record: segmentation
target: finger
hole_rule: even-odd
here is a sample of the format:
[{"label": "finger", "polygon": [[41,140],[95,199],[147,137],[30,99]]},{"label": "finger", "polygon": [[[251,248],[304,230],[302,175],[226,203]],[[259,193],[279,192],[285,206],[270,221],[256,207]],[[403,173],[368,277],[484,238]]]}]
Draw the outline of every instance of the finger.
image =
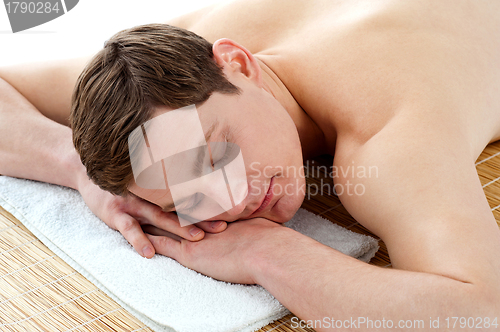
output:
[{"label": "finger", "polygon": [[127,214],[122,214],[115,218],[114,224],[116,228],[141,256],[149,258],[153,257],[155,253],[154,247],[144,233],[138,221],[131,216]]},{"label": "finger", "polygon": [[156,227],[152,225],[148,224],[146,225],[141,225],[141,227],[145,233],[152,235],[161,236],[166,236],[178,241],[181,241],[182,238],[174,234]]},{"label": "finger", "polygon": [[218,233],[224,231],[227,227],[227,223],[224,221],[202,221],[197,223],[196,222],[196,226],[202,229],[206,232],[213,233]]},{"label": "finger", "polygon": [[181,242],[175,240],[171,238],[164,236],[158,236],[146,234],[147,237],[154,247],[157,253],[174,259],[182,264],[181,260]]},{"label": "finger", "polygon": [[191,241],[198,241],[204,238],[204,231],[195,225],[189,225],[182,228],[176,214],[171,212],[165,212],[161,210],[161,208],[148,202],[137,201],[130,213],[142,223],[146,224],[150,224]]}]

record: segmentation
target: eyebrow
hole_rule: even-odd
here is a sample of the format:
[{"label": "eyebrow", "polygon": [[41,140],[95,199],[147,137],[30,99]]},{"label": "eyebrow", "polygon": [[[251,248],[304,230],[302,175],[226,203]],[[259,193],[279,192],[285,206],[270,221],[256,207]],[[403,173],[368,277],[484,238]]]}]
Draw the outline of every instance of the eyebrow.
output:
[{"label": "eyebrow", "polygon": [[[218,119],[215,119],[215,120],[205,134],[205,141],[204,143],[208,144],[208,142],[212,136],[214,132],[216,132],[219,127],[219,123]],[[200,164],[202,163],[205,156],[206,150],[207,149],[199,149],[196,159],[199,165]],[[175,208],[175,203],[173,202],[162,207],[163,212],[170,212],[166,210],[171,210]],[[191,197],[187,197],[185,198],[181,199],[176,203],[180,204],[186,200]],[[197,170],[197,175],[200,176],[202,172],[200,171],[202,170]]]}]

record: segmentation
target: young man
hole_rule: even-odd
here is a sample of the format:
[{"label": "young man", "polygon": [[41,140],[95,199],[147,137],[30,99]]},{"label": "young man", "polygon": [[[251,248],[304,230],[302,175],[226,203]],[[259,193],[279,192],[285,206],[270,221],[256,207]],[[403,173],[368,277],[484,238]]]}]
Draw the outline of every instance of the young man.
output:
[{"label": "young man", "polygon": [[[231,282],[260,284],[300,318],[323,321],[329,317],[345,321],[358,317],[395,322],[422,320],[429,329],[429,318],[440,317],[441,328],[446,328],[446,317],[472,317],[490,330],[500,314],[500,257],[500,233],[480,185],[473,163],[487,144],[500,138],[500,36],[500,4],[495,2],[453,1],[359,1],[355,2],[309,1],[236,1],[206,8],[168,23],[194,32],[213,44],[207,54],[207,45],[193,34],[174,28],[153,26],[136,28],[115,35],[85,68],[86,60],[0,69],[0,173],[54,183],[78,189],[96,215],[123,234],[137,251],[150,258],[155,251],[209,276]],[[188,104],[202,104],[208,111],[199,113],[203,128],[213,128],[213,140],[227,138],[240,146],[245,158],[260,163],[248,175],[258,179],[260,189],[235,208],[216,218],[182,228],[167,207],[173,202],[167,191],[150,191],[136,185],[131,174],[126,143],[127,134],[148,119]],[[277,224],[290,218],[301,203],[300,190],[274,195],[275,186],[300,188],[304,179],[280,171],[283,165],[300,166],[302,159],[324,153],[334,154],[334,166],[340,169],[350,166],[378,167],[377,177],[357,177],[349,172],[336,179],[337,186],[363,186],[363,194],[340,194],[341,201],[355,219],[385,240],[394,269],[383,269],[362,263]],[[139,225],[154,225],[153,234],[165,229],[186,239],[179,242],[165,236],[144,234]],[[71,113],[73,139],[80,157],[71,144],[70,114],[72,88],[77,83]],[[205,61],[207,56],[215,61],[223,75]],[[113,196],[88,180],[87,173],[98,186],[121,196]],[[368,328],[346,322],[345,328]],[[328,329],[327,325],[315,327],[319,331]],[[220,221],[240,221],[229,224]]]}]

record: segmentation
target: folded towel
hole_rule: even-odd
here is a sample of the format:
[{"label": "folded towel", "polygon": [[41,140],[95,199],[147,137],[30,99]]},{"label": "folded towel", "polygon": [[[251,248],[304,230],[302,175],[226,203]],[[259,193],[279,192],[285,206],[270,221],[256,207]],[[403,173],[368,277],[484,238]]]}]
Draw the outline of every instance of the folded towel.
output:
[{"label": "folded towel", "polygon": [[[170,258],[158,255],[149,260],[138,255],[120,233],[108,227],[90,211],[77,191],[65,187],[34,181],[0,176],[0,205],[16,217],[51,250],[106,293],[137,318],[156,331],[198,332],[254,331],[288,314],[288,310],[261,286],[232,284],[215,280],[184,267]],[[307,211],[302,209],[286,225],[346,254],[368,261],[379,248],[376,239],[349,231]]]}]

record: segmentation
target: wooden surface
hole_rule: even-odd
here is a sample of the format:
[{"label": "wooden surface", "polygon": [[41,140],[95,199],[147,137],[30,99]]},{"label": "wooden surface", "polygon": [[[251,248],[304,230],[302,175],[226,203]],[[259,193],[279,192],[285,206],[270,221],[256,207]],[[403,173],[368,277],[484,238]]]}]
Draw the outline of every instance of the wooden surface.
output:
[{"label": "wooden surface", "polygon": [[[0,207],[0,331],[152,331],[49,250],[16,219]],[[500,173],[500,142],[488,146],[475,164],[487,198],[497,222],[500,226]],[[303,207],[355,232],[375,236],[354,220],[344,208],[335,194],[325,189],[322,195],[306,196]],[[315,188],[320,188],[322,184],[331,183],[332,179],[326,173],[332,164],[331,157],[322,156],[309,163],[308,167],[310,176],[307,181],[311,194],[315,193]],[[259,331],[314,331],[311,329],[292,328],[292,315],[288,315],[277,321],[264,327]],[[380,249],[370,263],[383,268],[392,268],[384,243],[380,241]]]}]

